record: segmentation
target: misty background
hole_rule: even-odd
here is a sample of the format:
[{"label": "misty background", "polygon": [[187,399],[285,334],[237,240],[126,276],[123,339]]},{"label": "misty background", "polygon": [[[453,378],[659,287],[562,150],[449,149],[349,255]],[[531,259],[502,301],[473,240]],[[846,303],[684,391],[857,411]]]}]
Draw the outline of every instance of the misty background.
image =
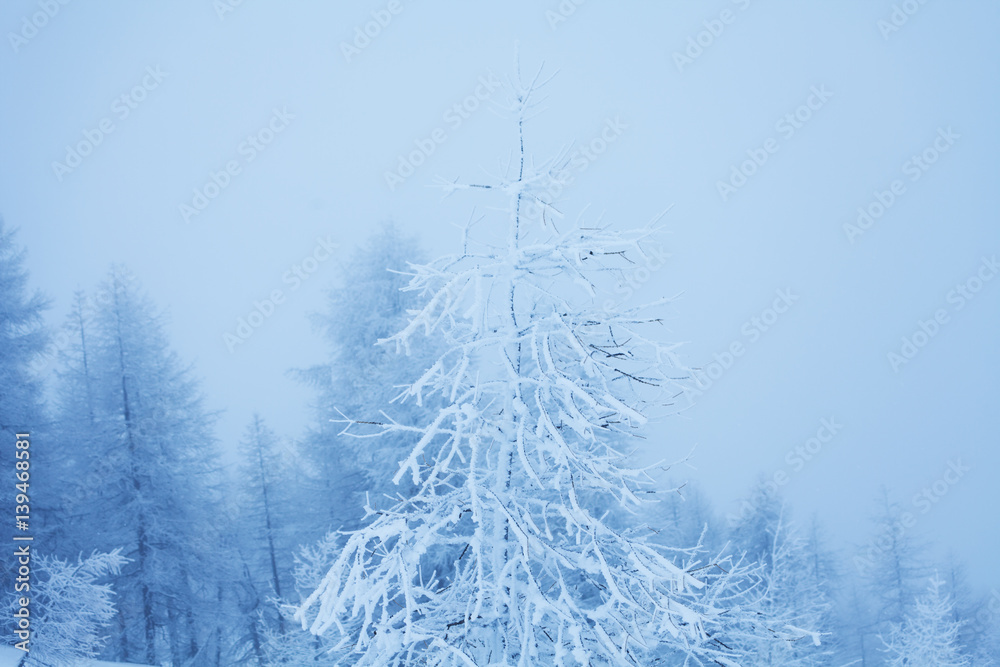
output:
[{"label": "misty background", "polygon": [[[687,364],[706,369],[737,340],[746,348],[686,412],[655,424],[643,458],[674,460],[695,452],[673,477],[696,479],[722,512],[733,512],[761,475],[787,474],[779,485],[800,518],[817,512],[838,546],[864,543],[880,485],[918,518],[914,533],[968,564],[973,581],[986,590],[1000,585],[993,563],[1000,544],[997,384],[1000,280],[985,280],[959,310],[953,290],[975,277],[1000,248],[997,220],[998,134],[996,119],[1000,6],[989,2],[925,3],[895,26],[892,2],[794,3],[790,2],[606,3],[509,2],[492,5],[451,2],[261,3],[67,3],[32,33],[23,22],[40,11],[38,2],[11,0],[0,7],[5,44],[0,59],[0,213],[27,250],[31,282],[54,300],[47,316],[53,330],[65,320],[74,289],[92,290],[113,262],[124,262],[169,315],[168,339],[201,379],[211,409],[223,410],[217,435],[232,444],[256,409],[282,434],[299,434],[307,420],[310,392],[287,373],[322,360],[325,346],[307,322],[351,249],[389,219],[418,238],[430,257],[459,249],[459,226],[484,205],[472,192],[443,197],[435,178],[484,182],[514,147],[514,125],[494,111],[487,82],[514,74],[516,44],[523,72],[559,72],[548,86],[546,110],[526,126],[527,151],[540,159],[590,146],[612,122],[620,131],[558,197],[563,214],[628,229],[662,214],[667,264],[636,277],[634,302],[677,295],[668,326]],[[286,298],[240,345],[227,345],[226,336],[276,289]],[[897,179],[906,188],[863,234],[844,230]],[[843,426],[801,470],[789,463],[790,453],[816,435],[825,418]],[[445,138],[412,174],[391,188],[385,177],[434,133]],[[948,317],[912,358],[894,367],[890,357],[942,308]],[[723,197],[718,184],[764,145],[778,146],[742,185]],[[240,170],[196,216],[181,210],[232,160]],[[102,124],[114,129],[69,172],[52,165]],[[753,341],[744,326],[772,306],[780,289],[798,299]],[[956,460],[969,470],[924,512],[915,497],[940,480]],[[320,238],[340,247],[298,283],[287,277],[317,250]],[[355,45],[356,33],[391,3],[399,9],[363,49]],[[952,141],[914,181],[912,161],[944,135]],[[274,141],[252,152],[244,142],[270,127]],[[812,99],[807,120],[780,122]]]}]

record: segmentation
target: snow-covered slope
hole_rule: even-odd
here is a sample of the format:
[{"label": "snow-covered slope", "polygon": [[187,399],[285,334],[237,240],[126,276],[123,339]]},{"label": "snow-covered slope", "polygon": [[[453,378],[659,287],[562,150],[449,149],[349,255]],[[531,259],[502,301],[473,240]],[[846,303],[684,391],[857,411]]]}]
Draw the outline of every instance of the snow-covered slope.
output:
[{"label": "snow-covered slope", "polygon": [[15,648],[12,646],[0,645],[0,667],[17,667],[25,656],[25,652]]}]

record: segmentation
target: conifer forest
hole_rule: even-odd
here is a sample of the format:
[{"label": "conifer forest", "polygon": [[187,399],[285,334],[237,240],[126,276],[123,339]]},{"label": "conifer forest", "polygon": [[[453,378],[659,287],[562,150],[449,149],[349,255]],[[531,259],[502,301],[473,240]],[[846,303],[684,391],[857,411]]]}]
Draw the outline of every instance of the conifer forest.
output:
[{"label": "conifer forest", "polygon": [[2,637],[0,667],[327,667],[974,667],[1000,665],[999,487],[1000,229],[996,220],[1000,4],[890,0],[839,2],[600,3],[575,0],[486,4],[379,0],[345,3],[220,0],[140,3],[9,0],[0,9],[5,45],[0,70],[0,465]]}]

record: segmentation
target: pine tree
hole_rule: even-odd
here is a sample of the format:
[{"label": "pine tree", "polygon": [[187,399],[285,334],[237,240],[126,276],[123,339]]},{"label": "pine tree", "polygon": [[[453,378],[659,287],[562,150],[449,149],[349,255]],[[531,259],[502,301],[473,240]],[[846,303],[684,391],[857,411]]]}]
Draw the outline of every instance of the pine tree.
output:
[{"label": "pine tree", "polygon": [[871,665],[880,664],[882,656],[877,651],[882,645],[877,636],[870,633],[874,623],[870,601],[866,597],[866,592],[859,584],[856,578],[848,578],[847,588],[839,602],[837,626],[841,649],[840,659],[843,664],[852,664]]},{"label": "pine tree", "polygon": [[[48,306],[47,300],[38,292],[28,294],[28,272],[25,267],[26,252],[15,244],[15,231],[6,229],[4,221],[0,217],[0,437],[4,438],[4,446],[0,447],[0,463],[5,471],[14,471],[14,440],[17,433],[38,434],[43,424],[43,409],[41,397],[41,381],[31,372],[32,362],[44,353],[48,338],[43,322],[43,312]],[[13,510],[14,487],[12,483],[3,485],[0,497],[3,507]],[[2,534],[8,544],[11,540],[12,521],[5,521]],[[9,574],[5,569],[0,579],[6,585]],[[37,528],[36,517],[32,517],[33,528]]]},{"label": "pine tree", "polygon": [[891,625],[887,636],[881,636],[889,667],[961,667],[973,664],[962,653],[962,649],[958,642],[958,635],[963,622],[953,619],[953,604],[943,592],[944,583],[935,576],[930,581],[927,594],[917,599],[914,609],[906,615],[902,623]]},{"label": "pine tree", "polygon": [[817,515],[814,514],[801,535],[804,542],[805,576],[809,585],[815,588],[822,597],[823,608],[820,612],[817,627],[824,631],[823,644],[823,652],[829,656],[828,663],[842,665],[850,659],[836,662],[835,658],[849,653],[849,643],[845,640],[842,621],[840,616],[846,588],[844,582],[847,577],[846,566],[841,564],[838,554],[829,548],[824,529]]},{"label": "pine tree", "polygon": [[648,518],[649,528],[654,532],[653,541],[665,547],[680,548],[703,548],[708,552],[715,553],[723,549],[726,537],[710,503],[699,487],[691,483],[677,484],[669,481],[667,490],[656,494],[657,502],[651,503],[644,513]]},{"label": "pine tree", "polygon": [[[736,549],[746,549],[750,559],[762,565],[764,592],[756,610],[761,614],[761,622],[785,631],[784,641],[775,642],[767,638],[755,638],[748,648],[747,666],[825,665],[831,651],[829,647],[820,648],[819,631],[829,634],[832,624],[832,606],[825,587],[825,572],[817,572],[821,556],[811,548],[809,540],[785,517],[787,506],[770,487],[758,488],[753,495],[756,500],[753,511],[731,529]],[[798,629],[810,629],[808,633]]]},{"label": "pine tree", "polygon": [[730,515],[729,535],[739,549],[746,551],[751,558],[760,563],[767,569],[771,569],[774,563],[776,531],[781,523],[785,505],[773,485],[767,484],[767,479],[761,476],[748,498],[740,502],[740,512],[738,516]]},{"label": "pine tree", "polygon": [[874,518],[875,536],[853,560],[864,587],[867,608],[856,615],[858,624],[855,631],[861,635],[865,650],[864,659],[866,664],[877,665],[883,664],[884,656],[881,652],[878,637],[887,633],[891,624],[900,624],[912,609],[920,592],[920,584],[929,570],[923,561],[923,548],[904,522],[902,509],[891,500],[887,490],[882,488]]},{"label": "pine tree", "polygon": [[[368,436],[412,434],[419,439],[398,469],[393,481],[408,479],[416,491],[390,506],[369,504],[365,525],[346,534],[337,559],[296,616],[316,634],[333,633],[356,665],[419,665],[642,664],[662,643],[698,663],[737,664],[726,631],[740,623],[742,611],[725,605],[724,587],[701,594],[707,584],[645,538],[649,530],[617,528],[604,520],[608,500],[633,509],[651,480],[645,471],[629,468],[624,449],[655,409],[681,390],[674,348],[650,336],[659,319],[632,311],[610,314],[597,306],[599,285],[642,255],[653,229],[619,232],[597,226],[558,230],[545,191],[561,167],[559,159],[536,166],[525,159],[523,135],[538,77],[528,87],[518,86],[511,95],[520,148],[499,185],[448,186],[449,192],[468,186],[507,197],[509,217],[505,242],[475,244],[467,232],[461,253],[418,267],[408,288],[425,298],[403,330],[387,339],[401,351],[411,353],[420,335],[439,337],[445,347],[435,363],[404,391],[418,406],[435,397],[443,404],[430,421],[414,426],[385,415]],[[449,569],[429,567],[446,555]],[[355,420],[351,428],[374,428]]]},{"label": "pine tree", "polygon": [[[29,293],[25,251],[15,244],[15,232],[6,228],[0,217],[0,440],[0,467],[5,473],[5,481],[0,487],[0,505],[8,515],[0,532],[0,539],[10,546],[16,525],[12,519],[16,508],[17,484],[24,484],[33,507],[27,523],[30,534],[37,534],[41,523],[41,509],[37,500],[39,486],[37,476],[39,447],[44,447],[43,410],[40,381],[32,371],[32,366],[44,353],[48,338],[43,325],[43,313],[49,304],[39,292]],[[24,470],[15,470],[16,443],[19,434],[29,434],[27,458],[16,461]],[[0,575],[0,585],[3,591],[14,591],[15,567],[4,567]],[[6,615],[0,627],[7,637],[14,637],[11,616]]]},{"label": "pine tree", "polygon": [[51,435],[39,448],[39,455],[46,463],[37,470],[39,489],[36,499],[40,510],[42,534],[46,543],[56,547],[55,555],[67,558],[98,547],[108,549],[114,546],[77,529],[80,523],[93,516],[90,499],[94,492],[113,471],[116,461],[101,460],[102,444],[114,435],[106,423],[99,420],[97,400],[97,378],[95,372],[93,306],[84,291],[76,291],[70,311],[61,333],[67,344],[56,353],[60,363],[56,370],[55,420],[51,426]]},{"label": "pine tree", "polygon": [[58,502],[65,515],[69,544],[86,551],[121,547],[129,562],[114,579],[119,601],[118,628],[107,654],[118,660],[138,660],[152,664],[167,657],[177,663],[198,653],[207,637],[216,590],[208,581],[218,574],[214,551],[218,543],[211,518],[218,508],[218,496],[210,478],[217,476],[212,432],[213,416],[205,411],[196,384],[168,347],[161,319],[127,270],[114,269],[92,303],[92,312],[76,307],[70,317],[77,341],[66,349],[59,377],[57,413],[58,450],[64,454],[67,483]]},{"label": "pine tree", "polygon": [[109,584],[99,582],[119,573],[126,560],[116,549],[110,553],[96,553],[86,558],[78,558],[75,563],[51,556],[40,556],[33,561],[34,573],[30,596],[32,617],[30,651],[24,667],[45,667],[49,665],[75,664],[79,660],[96,657],[108,637],[103,634],[115,616],[114,592]]},{"label": "pine tree", "polygon": [[238,494],[239,550],[242,561],[242,581],[247,596],[241,607],[248,625],[243,641],[245,655],[264,665],[264,635],[269,628],[281,639],[288,631],[284,617],[280,612],[277,602],[292,593],[292,572],[281,555],[293,551],[295,547],[287,520],[295,514],[300,503],[293,494],[290,454],[292,449],[286,442],[284,447],[276,434],[266,425],[261,417],[255,413],[240,444],[241,461]]},{"label": "pine tree", "polygon": [[[42,420],[40,380],[30,372],[32,361],[44,353],[48,338],[43,323],[43,313],[49,302],[38,292],[28,294],[28,272],[25,266],[26,252],[15,244],[15,231],[6,229],[4,221],[0,217],[0,384],[0,431],[10,437],[17,432],[37,427]],[[8,457],[10,448],[3,448],[3,456]]]},{"label": "pine tree", "polygon": [[[382,462],[402,458],[414,443],[412,434],[404,433],[378,440],[361,440],[342,434],[343,426],[334,422],[345,414],[358,421],[381,420],[380,410],[395,399],[403,386],[410,383],[434,361],[432,345],[409,357],[401,357],[376,343],[405,325],[407,312],[421,305],[416,292],[404,292],[408,262],[419,260],[421,254],[415,240],[402,235],[394,225],[386,224],[341,265],[336,286],[326,292],[326,308],[311,319],[330,350],[329,361],[294,374],[318,392],[314,407],[315,423],[303,439],[301,451],[311,473],[309,483],[312,503],[323,508],[319,516],[311,517],[324,531],[358,527],[366,494],[378,505],[386,493],[394,496],[398,491]],[[394,416],[406,424],[414,424],[431,409],[411,404],[398,405]]]},{"label": "pine tree", "polygon": [[967,621],[959,633],[959,643],[967,648],[973,664],[988,666],[1000,665],[1000,589],[994,588],[988,592],[975,598],[975,602],[968,607],[968,611],[961,618]]}]

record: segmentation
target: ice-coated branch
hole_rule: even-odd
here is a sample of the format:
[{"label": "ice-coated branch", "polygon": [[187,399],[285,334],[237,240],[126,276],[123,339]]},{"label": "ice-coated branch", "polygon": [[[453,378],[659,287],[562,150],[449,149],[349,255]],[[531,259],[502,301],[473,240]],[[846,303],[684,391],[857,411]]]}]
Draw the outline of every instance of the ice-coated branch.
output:
[{"label": "ice-coated branch", "polygon": [[[551,203],[546,190],[564,155],[536,164],[524,151],[524,127],[538,103],[541,69],[526,83],[511,83],[507,106],[518,127],[515,166],[493,185],[442,181],[448,192],[466,189],[506,198],[508,245],[477,244],[465,224],[461,253],[413,267],[409,288],[426,297],[401,331],[379,342],[406,354],[427,336],[441,340],[444,350],[398,399],[421,403],[434,396],[442,406],[425,425],[405,426],[388,417],[374,424],[381,438],[417,433],[418,440],[395,474],[396,483],[409,476],[414,493],[383,509],[369,508],[365,526],[344,535],[344,546],[322,580],[297,611],[297,619],[313,633],[339,632],[361,665],[642,665],[664,644],[693,664],[734,664],[735,652],[723,641],[729,628],[747,620],[738,607],[747,600],[747,565],[719,558],[708,564],[699,550],[669,551],[647,542],[618,517],[617,510],[640,504],[652,481],[647,468],[630,466],[624,453],[628,439],[638,437],[653,411],[681,389],[677,381],[686,373],[675,355],[675,345],[658,341],[649,330],[660,320],[636,311],[608,313],[596,304],[601,290],[645,258],[661,215],[640,229],[621,232],[609,225],[556,230],[545,217]],[[543,205],[528,209],[525,200]]]}]

